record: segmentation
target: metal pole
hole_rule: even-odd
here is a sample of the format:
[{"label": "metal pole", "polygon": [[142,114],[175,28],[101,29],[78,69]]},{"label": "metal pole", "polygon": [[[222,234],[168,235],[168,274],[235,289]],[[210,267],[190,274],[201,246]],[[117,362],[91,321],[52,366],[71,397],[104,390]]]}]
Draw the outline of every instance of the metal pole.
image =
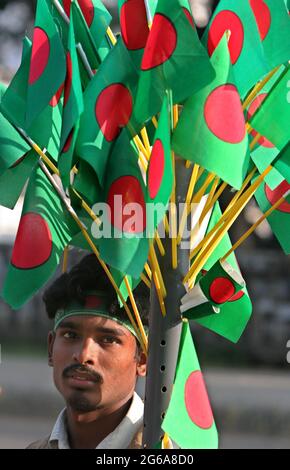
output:
[{"label": "metal pole", "polygon": [[[167,292],[165,301],[166,311],[166,317],[162,316],[155,288],[153,285],[151,292],[149,322],[149,350],[146,382],[143,437],[143,446],[147,448],[154,448],[160,441],[164,434],[161,428],[162,422],[169,404],[173,385],[178,355],[182,323],[180,309],[180,299],[186,293],[182,280],[189,268],[189,248],[184,249],[178,248],[178,267],[175,271],[172,267],[171,248],[171,239],[167,237],[163,241],[166,252],[164,257],[159,256],[159,262]],[[184,161],[176,160],[176,192],[177,214],[179,218],[179,203],[184,203],[192,170],[192,168],[186,169]]]}]

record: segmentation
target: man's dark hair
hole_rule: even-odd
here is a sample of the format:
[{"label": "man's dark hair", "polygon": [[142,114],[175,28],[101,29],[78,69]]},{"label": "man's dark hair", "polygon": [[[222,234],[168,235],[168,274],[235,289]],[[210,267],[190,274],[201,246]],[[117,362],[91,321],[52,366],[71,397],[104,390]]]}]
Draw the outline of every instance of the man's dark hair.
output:
[{"label": "man's dark hair", "polygon": [[[109,306],[108,313],[114,317],[124,320],[128,318],[124,308],[120,306],[115,291],[102,267],[94,254],[86,256],[68,272],[63,274],[53,282],[53,284],[44,292],[43,299],[46,309],[47,314],[50,319],[54,318],[58,309],[66,308],[72,300],[76,300],[82,304],[85,304],[86,292],[93,290],[100,290],[105,292],[111,299]],[[149,302],[149,289],[142,281],[134,290],[134,295],[141,319],[144,325],[148,326]]]}]

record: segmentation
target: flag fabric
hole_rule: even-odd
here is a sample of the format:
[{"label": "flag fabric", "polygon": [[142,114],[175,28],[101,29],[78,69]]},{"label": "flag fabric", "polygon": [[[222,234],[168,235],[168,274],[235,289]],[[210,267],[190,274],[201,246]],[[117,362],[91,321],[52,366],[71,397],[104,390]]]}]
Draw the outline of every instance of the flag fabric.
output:
[{"label": "flag fabric", "polygon": [[163,103],[158,123],[158,127],[156,131],[146,176],[147,180],[147,202],[152,204],[152,209],[155,205],[162,204],[162,205],[152,220],[152,229],[151,236],[154,236],[155,229],[163,218],[166,211],[173,187],[173,173],[172,162],[170,122],[171,112],[171,104],[166,93]]},{"label": "flag fabric", "polygon": [[[269,166],[279,153],[279,151],[265,136],[261,136],[256,145],[251,151],[251,158],[254,163],[261,174]],[[263,103],[271,89],[285,68],[281,66],[269,81],[264,86],[252,100],[246,110],[245,115],[248,122],[250,121],[255,113],[263,104]],[[278,171],[274,168],[264,179],[267,184],[271,189],[275,189],[284,179]],[[253,129],[249,134],[249,143],[251,143],[258,133]]]},{"label": "flag fabric", "polygon": [[281,152],[280,152],[272,163],[273,167],[279,172],[283,180],[286,180],[290,185],[290,143],[288,142]]},{"label": "flag fabric", "polygon": [[273,190],[268,187],[266,183],[261,184],[255,193],[256,200],[262,212],[264,213],[274,205],[281,197],[285,197],[286,200],[275,210],[271,214],[267,219],[273,232],[273,233],[281,246],[286,255],[290,254],[290,240],[289,231],[284,227],[288,227],[290,218],[290,196],[286,194],[290,189],[290,184],[285,180]]},{"label": "flag fabric", "polygon": [[149,27],[145,1],[143,0],[119,0],[118,3],[120,29],[123,41],[137,67],[139,68],[149,34]]},{"label": "flag fabric", "polygon": [[20,158],[24,156],[30,149],[29,145],[26,142],[17,131],[3,115],[4,114],[0,113],[0,176]]},{"label": "flag fabric", "polygon": [[3,173],[0,177],[0,205],[4,206],[10,209],[14,208],[20,196],[22,191],[34,168],[37,163],[38,158],[33,150],[26,154],[17,161]]},{"label": "flag fabric", "polygon": [[51,99],[48,104],[34,121],[31,126],[26,126],[27,87],[30,66],[31,44],[28,40],[25,40],[23,46],[22,60],[20,66],[4,94],[1,101],[0,106],[2,112],[9,121],[15,125],[25,130],[28,135],[42,148],[46,148],[48,152],[56,162],[57,161],[60,148],[60,138],[62,122],[63,96],[63,84]]},{"label": "flag fabric", "polygon": [[[248,1],[222,0],[218,3],[202,39],[211,57],[218,44],[227,30],[230,35],[228,42],[235,81],[241,95],[244,96],[255,83],[269,71],[269,66],[266,60],[259,33],[253,12]],[[259,0],[260,5],[265,3]]]},{"label": "flag fabric", "polygon": [[216,73],[215,79],[208,85],[188,99],[185,104],[177,126],[173,134],[173,149],[176,154],[187,160],[194,161],[210,172],[216,173],[220,178],[235,188],[239,190],[243,182],[249,166],[248,137],[246,132],[245,121],[240,99],[231,71],[231,61],[225,35],[214,53],[211,60]]},{"label": "flag fabric", "polygon": [[101,236],[96,242],[99,248],[102,259],[112,267],[137,279],[143,270],[148,256],[149,245],[149,241],[146,235],[146,189],[138,163],[138,155],[131,144],[126,130],[124,129],[114,146],[109,159],[106,171],[104,194],[105,196],[103,202],[107,203],[104,209],[103,222]]},{"label": "flag fabric", "polygon": [[59,198],[51,184],[38,166],[33,172],[25,195],[24,204],[10,263],[1,296],[14,309],[18,309],[26,302],[46,283],[56,270],[64,249],[69,243],[73,235],[79,231],[74,221],[63,208]]},{"label": "flag fabric", "polygon": [[135,123],[132,117],[138,75],[135,67],[125,46],[120,38],[105,60],[100,67],[97,73],[88,86],[84,94],[84,111],[80,120],[80,127],[76,145],[76,152],[78,157],[89,163],[96,173],[99,179],[101,185],[103,185],[103,179],[110,150],[120,133],[123,127],[128,127],[130,133],[135,136]]},{"label": "flag fabric", "polygon": [[[239,340],[251,316],[252,310],[252,305],[246,286],[238,294],[234,296],[227,302],[220,306],[220,313],[213,313],[210,303],[202,305],[195,309],[190,310],[184,313],[185,317],[190,319],[209,329],[235,343]],[[219,259],[223,257],[232,246],[228,232],[223,238],[213,253],[203,267],[203,270],[200,276],[204,275]],[[206,233],[208,233],[217,223],[221,217],[222,213],[218,202],[217,202],[212,213]],[[226,259],[235,271],[240,271],[234,252]]]},{"label": "flag fabric", "polygon": [[47,4],[47,0],[39,0],[37,4],[36,18],[34,28],[27,89],[26,127],[29,127],[33,121],[48,105],[53,96],[64,82],[66,70],[66,64],[64,51],[59,33]]},{"label": "flag fabric", "polygon": [[265,56],[270,68],[271,69],[290,60],[290,20],[284,0],[249,0],[250,5],[254,14],[257,24],[264,51]]},{"label": "flag fabric", "polygon": [[70,28],[68,40],[67,61],[67,70],[64,88],[64,97],[62,121],[62,126],[60,143],[61,153],[58,164],[62,181],[65,187],[68,187],[70,180],[70,172],[74,162],[74,152],[77,135],[79,127],[79,120],[83,110],[83,95],[77,56],[73,23],[73,19],[71,17],[70,24]]},{"label": "flag fabric", "polygon": [[263,102],[263,104],[256,112],[250,121],[250,123],[254,130],[258,132],[265,137],[280,150],[287,144],[290,138],[290,129],[289,125],[290,117],[290,95],[289,90],[290,70],[289,66],[287,66],[274,85]]},{"label": "flag fabric", "polygon": [[162,426],[163,431],[182,449],[216,449],[218,446],[218,435],[206,387],[199,363],[188,322],[184,322],[183,326],[178,359],[173,389],[170,401]]},{"label": "flag fabric", "polygon": [[134,112],[138,122],[143,123],[160,111],[164,95],[166,90],[172,90],[174,104],[181,103],[195,92],[201,89],[212,80],[214,74],[206,52],[200,42],[197,33],[192,17],[188,9],[184,7],[184,1],[176,0],[159,0],[156,9],[152,25],[142,59],[138,90]]}]

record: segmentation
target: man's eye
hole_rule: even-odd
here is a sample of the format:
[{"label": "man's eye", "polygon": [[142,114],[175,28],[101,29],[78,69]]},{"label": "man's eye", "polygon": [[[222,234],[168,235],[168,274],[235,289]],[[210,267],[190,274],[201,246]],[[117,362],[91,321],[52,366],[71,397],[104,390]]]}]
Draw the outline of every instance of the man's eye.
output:
[{"label": "man's eye", "polygon": [[77,336],[77,334],[73,332],[68,331],[64,333],[63,336],[66,339],[75,339]]},{"label": "man's eye", "polygon": [[108,344],[119,343],[118,339],[116,337],[108,336],[107,337],[103,337],[102,341],[104,342],[102,343]]}]

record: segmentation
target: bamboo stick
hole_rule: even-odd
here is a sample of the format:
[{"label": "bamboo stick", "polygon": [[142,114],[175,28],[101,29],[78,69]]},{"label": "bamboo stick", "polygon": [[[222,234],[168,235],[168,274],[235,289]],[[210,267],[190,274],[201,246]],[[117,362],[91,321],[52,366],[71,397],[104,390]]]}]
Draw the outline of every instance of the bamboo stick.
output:
[{"label": "bamboo stick", "polygon": [[148,341],[147,337],[138,309],[129,281],[127,276],[125,276],[124,279],[126,287],[130,300],[133,311],[135,315],[135,317],[142,339],[143,343],[145,346],[148,355]]}]

